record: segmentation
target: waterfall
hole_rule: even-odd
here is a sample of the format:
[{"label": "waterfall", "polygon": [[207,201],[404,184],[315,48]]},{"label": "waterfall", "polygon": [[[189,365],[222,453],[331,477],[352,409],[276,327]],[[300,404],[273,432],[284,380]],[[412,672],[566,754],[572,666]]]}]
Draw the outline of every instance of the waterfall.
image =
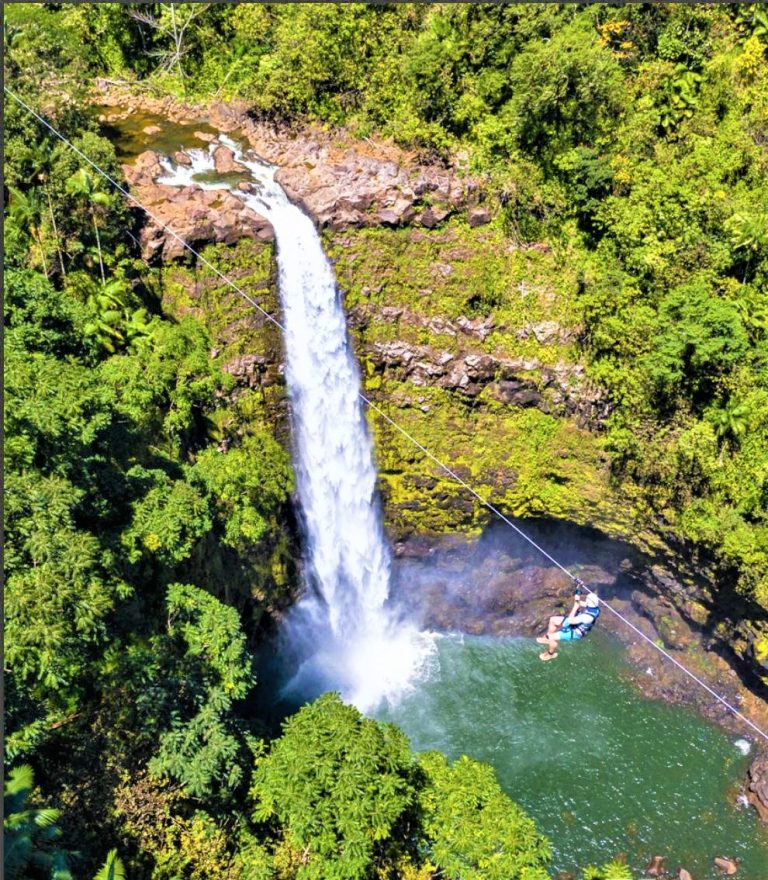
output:
[{"label": "waterfall", "polygon": [[[391,572],[391,556],[384,533],[376,486],[377,475],[360,393],[360,374],[348,340],[345,316],[332,269],[312,220],[290,201],[274,178],[275,168],[245,156],[236,142],[220,137],[259,185],[258,193],[232,192],[272,223],[275,231],[286,362],[286,377],[290,405],[298,499],[306,549],[307,592],[286,620],[283,637],[298,655],[299,668],[288,688],[305,697],[333,688],[364,711],[372,709],[383,699],[392,701],[401,695],[433,654],[431,639],[398,617],[387,605]],[[164,164],[168,174],[158,182],[183,186],[195,181],[195,175],[213,170],[213,143],[208,150],[190,150],[191,166]],[[199,183],[206,188],[222,188],[222,183]]]}]

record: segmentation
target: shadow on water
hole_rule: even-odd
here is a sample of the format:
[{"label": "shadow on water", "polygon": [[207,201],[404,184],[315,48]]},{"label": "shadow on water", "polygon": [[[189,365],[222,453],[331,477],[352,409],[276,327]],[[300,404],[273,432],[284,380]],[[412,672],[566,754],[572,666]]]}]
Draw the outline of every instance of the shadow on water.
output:
[{"label": "shadow on water", "polygon": [[289,717],[314,698],[315,694],[304,695],[295,691],[286,692],[285,687],[298,670],[298,658],[287,644],[281,633],[273,633],[262,645],[257,655],[256,664],[256,673],[258,685],[249,701],[248,707],[249,713],[258,718],[272,737],[280,735],[282,723]]}]

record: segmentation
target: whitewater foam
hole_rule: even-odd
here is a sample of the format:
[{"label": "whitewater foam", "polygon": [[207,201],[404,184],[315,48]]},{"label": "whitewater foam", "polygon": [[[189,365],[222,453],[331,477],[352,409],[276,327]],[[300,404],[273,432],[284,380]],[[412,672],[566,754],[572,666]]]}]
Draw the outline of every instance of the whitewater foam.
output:
[{"label": "whitewater foam", "polygon": [[394,703],[435,661],[433,638],[398,618],[388,604],[392,559],[384,533],[371,443],[360,396],[360,374],[349,344],[345,317],[333,272],[312,220],[290,201],[274,178],[276,169],[248,155],[232,140],[221,136],[218,141],[233,150],[236,161],[248,169],[259,185],[258,192],[245,193],[222,182],[195,179],[202,173],[214,171],[213,152],[219,143],[189,153],[189,167],[162,160],[166,173],[158,182],[181,186],[194,183],[205,189],[228,189],[256,212],[269,219],[275,231],[286,357],[286,377],[291,409],[294,460],[302,526],[305,535],[307,595],[285,620],[284,639],[297,656],[298,670],[287,689],[308,697],[331,688],[364,711],[372,711],[383,699]]}]

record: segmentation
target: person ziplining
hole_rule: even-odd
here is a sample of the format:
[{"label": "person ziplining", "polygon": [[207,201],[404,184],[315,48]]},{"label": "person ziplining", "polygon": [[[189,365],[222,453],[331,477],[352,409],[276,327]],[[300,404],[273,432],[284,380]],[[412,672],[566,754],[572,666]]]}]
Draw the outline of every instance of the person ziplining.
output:
[{"label": "person ziplining", "polygon": [[578,587],[574,599],[573,607],[568,615],[554,615],[549,618],[547,633],[537,638],[537,642],[548,646],[546,651],[542,652],[539,656],[542,661],[554,660],[557,656],[557,647],[560,642],[580,640],[588,634],[600,615],[599,598],[595,592],[588,592],[586,596],[582,598],[580,586]]}]

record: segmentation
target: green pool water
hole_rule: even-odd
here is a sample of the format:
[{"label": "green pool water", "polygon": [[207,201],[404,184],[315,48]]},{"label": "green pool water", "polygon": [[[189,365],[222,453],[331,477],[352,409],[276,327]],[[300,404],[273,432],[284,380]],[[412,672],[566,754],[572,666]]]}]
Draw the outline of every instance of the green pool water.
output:
[{"label": "green pool water", "polygon": [[396,722],[409,735],[416,750],[438,749],[454,759],[464,753],[493,766],[504,789],[530,813],[554,844],[553,871],[573,871],[590,863],[602,863],[622,852],[639,874],[652,855],[666,854],[668,870],[686,867],[697,880],[718,876],[712,865],[713,856],[726,854],[743,859],[737,876],[743,880],[768,880],[768,837],[753,812],[735,806],[739,785],[749,761],[734,744],[737,738],[723,732],[684,708],[645,700],[627,680],[620,645],[604,633],[596,632],[586,642],[562,648],[558,660],[545,664],[538,660],[538,647],[530,640],[445,635],[438,640],[438,663],[433,673],[395,707],[380,711],[379,718]]},{"label": "green pool water", "polygon": [[[130,162],[143,151],[151,149],[164,155],[170,155],[179,150],[205,147],[206,143],[195,136],[195,132],[200,131],[216,136],[218,131],[202,120],[194,123],[174,123],[160,115],[145,111],[134,111],[124,118],[113,121],[100,123],[101,133],[113,143],[118,159],[123,162]],[[89,109],[95,119],[101,115],[110,116],[116,112],[116,108],[109,106],[94,105]],[[159,130],[151,134],[144,133],[144,128],[153,126]]]}]

